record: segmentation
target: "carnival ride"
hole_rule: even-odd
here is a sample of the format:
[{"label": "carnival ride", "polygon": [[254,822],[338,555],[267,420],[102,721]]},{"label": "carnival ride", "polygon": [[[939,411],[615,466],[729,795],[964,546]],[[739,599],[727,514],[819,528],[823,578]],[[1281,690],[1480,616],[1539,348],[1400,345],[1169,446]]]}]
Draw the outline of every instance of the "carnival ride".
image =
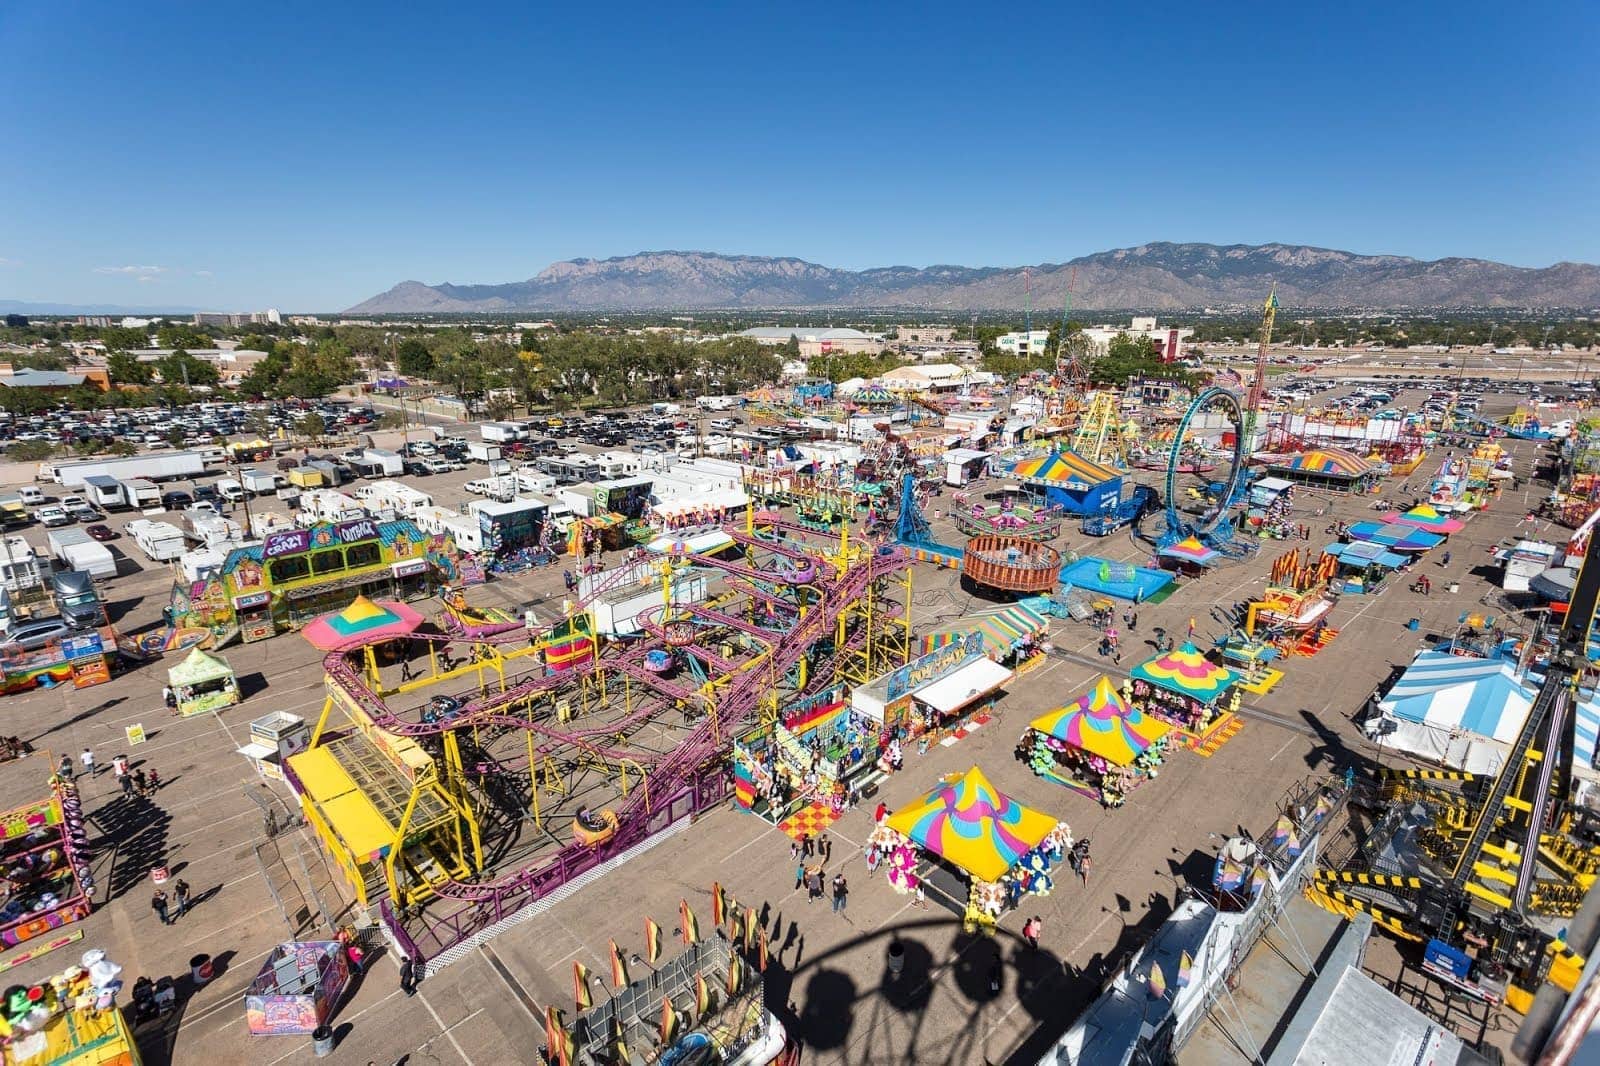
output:
[{"label": "carnival ride", "polygon": [[968,537],[997,534],[1029,540],[1042,541],[1054,540],[1061,532],[1066,522],[1066,512],[1061,507],[1045,507],[1017,502],[1009,498],[998,504],[974,503],[958,493],[949,515],[958,531]]},{"label": "carnival ride", "polygon": [[964,582],[1002,591],[1030,595],[1052,593],[1059,583],[1062,560],[1061,552],[1051,546],[1023,537],[993,534],[985,534],[967,539],[962,556],[962,577]]},{"label": "carnival ride", "polygon": [[[1166,528],[1157,543],[1161,548],[1193,535],[1214,548],[1228,554],[1234,531],[1230,511],[1243,497],[1245,482],[1246,416],[1235,393],[1221,388],[1208,388],[1200,393],[1186,411],[1174,435],[1165,476]],[[1197,418],[1208,412],[1219,412],[1231,421],[1233,439],[1226,476],[1206,485],[1212,501],[1198,514],[1189,514],[1179,509],[1181,471],[1187,454],[1190,430]]]},{"label": "carnival ride", "polygon": [[1498,773],[1491,777],[1451,771],[1401,771],[1388,775],[1370,830],[1345,863],[1320,870],[1311,899],[1345,917],[1362,910],[1400,939],[1426,944],[1424,969],[1468,994],[1531,1014],[1537,991],[1553,1019],[1543,983],[1571,992],[1585,964],[1564,945],[1561,934],[1600,871],[1600,847],[1595,814],[1573,796],[1578,688],[1588,665],[1585,652],[1600,596],[1600,554],[1591,540],[1564,620],[1554,639],[1541,686]]},{"label": "carnival ride", "polygon": [[1108,391],[1097,391],[1089,394],[1086,405],[1079,414],[1077,423],[1070,439],[1070,450],[1093,463],[1118,467],[1125,467],[1131,438],[1121,412],[1118,393]]},{"label": "carnival ride", "polygon": [[[289,759],[289,773],[307,817],[362,903],[378,906],[386,924],[408,949],[432,958],[679,821],[724,799],[730,786],[726,766],[735,735],[777,718],[779,706],[841,684],[860,684],[908,661],[910,576],[907,553],[881,544],[852,543],[847,530],[827,540],[770,512],[750,513],[744,525],[724,528],[741,553],[734,559],[688,553],[623,566],[594,580],[556,626],[537,629],[449,603],[440,632],[417,631],[397,641],[354,639],[325,656],[327,697],[307,751]],[[601,643],[592,636],[591,608],[604,596],[637,596],[659,582],[662,603],[638,615],[638,637]],[[706,599],[687,603],[673,588],[688,577],[704,580]],[[410,659],[425,663],[414,677]]]}]

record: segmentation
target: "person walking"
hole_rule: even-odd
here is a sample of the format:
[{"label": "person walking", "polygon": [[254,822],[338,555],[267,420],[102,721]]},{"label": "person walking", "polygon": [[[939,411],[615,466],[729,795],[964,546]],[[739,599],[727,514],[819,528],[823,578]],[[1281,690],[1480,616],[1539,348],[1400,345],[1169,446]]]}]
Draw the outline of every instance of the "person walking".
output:
[{"label": "person walking", "polygon": [[799,890],[804,882],[806,872],[803,860],[796,863],[796,873],[795,890]]},{"label": "person walking", "polygon": [[840,872],[834,876],[832,883],[832,907],[834,914],[846,911],[848,890],[846,878]]},{"label": "person walking", "polygon": [[798,861],[801,856],[801,851],[799,842],[791,839],[790,857],[792,861]]},{"label": "person walking", "polygon": [[824,831],[820,836],[818,844],[818,851],[824,863],[831,861],[831,838]]},{"label": "person walking", "polygon": [[80,760],[85,774],[92,777],[96,772],[95,759],[91,749],[85,746],[80,756]]},{"label": "person walking", "polygon": [[874,875],[880,862],[880,853],[877,844],[869,844],[866,853],[866,864],[869,876]]},{"label": "person walking", "polygon": [[1441,567],[1448,567],[1451,560],[1451,552],[1447,550],[1443,554],[1440,561]]},{"label": "person walking", "polygon": [[163,701],[170,714],[177,716],[178,712],[177,697],[170,685],[163,686]]},{"label": "person walking", "polygon": [[69,754],[64,754],[62,757],[58,767],[58,774],[68,781],[75,781],[74,762],[73,757]]},{"label": "person walking", "polygon": [[126,773],[121,773],[117,778],[119,785],[124,796],[130,798],[134,797],[134,780],[130,774]]},{"label": "person walking", "polygon": [[174,885],[174,894],[177,907],[174,917],[174,921],[185,914],[190,904],[191,898],[191,888],[188,883],[180,878]]},{"label": "person walking", "polygon": [[149,772],[148,778],[149,790],[152,793],[156,792],[161,786],[160,776],[158,770],[152,768]]},{"label": "person walking", "polygon": [[168,898],[164,891],[158,888],[153,894],[151,905],[163,925],[172,925],[168,911]]},{"label": "person walking", "polygon": [[1022,931],[1024,938],[1030,949],[1037,951],[1039,945],[1039,939],[1042,932],[1042,921],[1040,917],[1035,915],[1026,922]]},{"label": "person walking", "polygon": [[812,834],[807,833],[803,838],[802,845],[802,853],[805,858],[813,857],[815,853],[815,842]]},{"label": "person walking", "polygon": [[133,776],[134,786],[137,792],[141,796],[146,795],[148,784],[146,772],[141,768],[134,772]]},{"label": "person walking", "polygon": [[415,969],[412,959],[408,956],[404,956],[400,965],[400,987],[403,993],[409,997],[414,995],[416,990],[416,976]]}]

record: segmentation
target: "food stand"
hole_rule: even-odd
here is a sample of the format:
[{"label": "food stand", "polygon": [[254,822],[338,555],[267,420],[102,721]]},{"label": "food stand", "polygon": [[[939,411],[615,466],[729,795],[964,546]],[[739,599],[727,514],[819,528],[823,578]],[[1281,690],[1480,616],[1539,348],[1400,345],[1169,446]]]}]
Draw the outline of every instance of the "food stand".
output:
[{"label": "food stand", "polygon": [[1240,676],[1229,668],[1213,663],[1200,653],[1193,643],[1186,642],[1177,649],[1157,656],[1135,667],[1131,674],[1131,694],[1134,702],[1147,713],[1174,727],[1194,740],[1199,740],[1223,724],[1238,707],[1239,697],[1235,689]]},{"label": "food stand", "polygon": [[307,1035],[324,1025],[338,1007],[350,979],[350,971],[344,950],[339,941],[281,942],[269,955],[245,994],[247,1031],[252,1035]]},{"label": "food stand", "polygon": [[1170,726],[1121,700],[1109,678],[1102,675],[1092,689],[1071,703],[1034,720],[1021,742],[1030,766],[1037,775],[1086,794],[1108,808],[1121,806],[1130,790],[1145,779],[1156,776],[1163,758]]},{"label": "food stand", "polygon": [[259,775],[280,780],[284,777],[284,763],[290,756],[307,749],[310,741],[310,727],[304,718],[285,712],[274,712],[250,722],[250,741],[236,751],[250,760]]},{"label": "food stand", "polygon": [[223,656],[207,653],[196,646],[183,661],[168,670],[168,682],[176,698],[178,711],[184,718],[216,711],[240,703],[240,695],[233,670]]}]

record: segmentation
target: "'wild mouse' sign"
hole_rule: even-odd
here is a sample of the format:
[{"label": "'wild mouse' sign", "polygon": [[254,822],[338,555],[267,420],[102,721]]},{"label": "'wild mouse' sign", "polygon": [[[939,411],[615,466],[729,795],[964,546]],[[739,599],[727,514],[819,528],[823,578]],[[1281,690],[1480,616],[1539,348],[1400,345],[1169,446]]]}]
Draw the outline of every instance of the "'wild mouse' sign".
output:
[{"label": "'wild mouse' sign", "polygon": [[263,541],[263,557],[270,559],[321,548],[375,539],[379,537],[376,521],[365,518],[338,524],[319,524],[309,529],[280,530],[268,533]]}]

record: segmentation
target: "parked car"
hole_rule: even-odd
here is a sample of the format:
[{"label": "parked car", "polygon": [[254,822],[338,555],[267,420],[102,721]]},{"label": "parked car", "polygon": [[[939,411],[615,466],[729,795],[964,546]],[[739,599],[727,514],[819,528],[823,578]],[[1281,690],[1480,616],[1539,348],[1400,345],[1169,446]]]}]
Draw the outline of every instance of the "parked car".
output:
[{"label": "parked car", "polygon": [[91,505],[85,504],[84,505],[67,508],[69,515],[73,520],[81,522],[97,522],[101,517],[101,513]]},{"label": "parked car", "polygon": [[85,532],[94,540],[102,542],[117,539],[119,535],[117,531],[102,523],[85,526]]},{"label": "parked car", "polygon": [[161,501],[164,509],[170,511],[176,511],[185,509],[192,505],[194,501],[190,493],[179,491],[169,491],[162,494]]},{"label": "parked car", "polygon": [[40,508],[37,514],[38,519],[47,527],[58,527],[72,524],[73,520],[65,509],[55,505]]},{"label": "parked car", "polygon": [[30,651],[45,647],[49,643],[71,633],[71,628],[61,617],[57,617],[23,623],[4,637],[7,645],[14,646]]}]

